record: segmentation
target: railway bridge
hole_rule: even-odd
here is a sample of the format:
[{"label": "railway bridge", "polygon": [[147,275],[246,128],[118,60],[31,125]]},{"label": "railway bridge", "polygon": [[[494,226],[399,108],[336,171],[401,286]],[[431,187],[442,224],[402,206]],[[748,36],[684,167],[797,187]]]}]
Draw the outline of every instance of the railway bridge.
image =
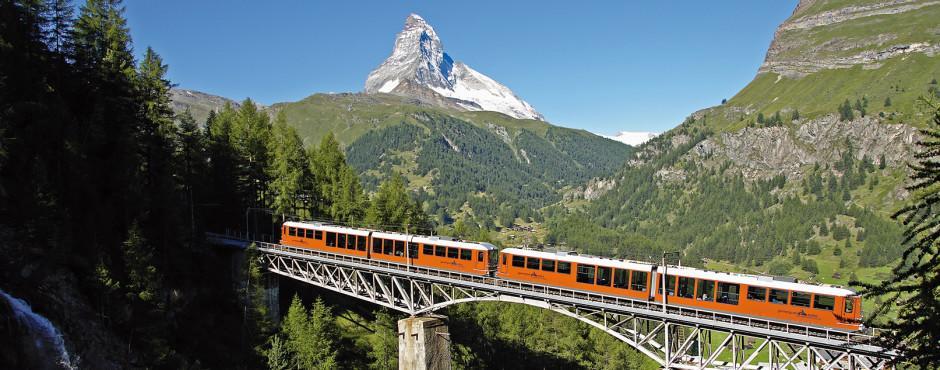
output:
[{"label": "railway bridge", "polygon": [[399,264],[294,247],[263,241],[253,241],[243,235],[209,233],[206,238],[212,243],[243,248],[253,242],[261,253],[262,264],[270,272],[415,316],[427,315],[447,306],[467,302],[496,301],[525,304],[553,311],[579,320],[604,331],[640,351],[667,369],[823,369],[885,369],[893,353],[866,343],[874,333],[853,333],[671,305],[648,301],[447,271]]}]

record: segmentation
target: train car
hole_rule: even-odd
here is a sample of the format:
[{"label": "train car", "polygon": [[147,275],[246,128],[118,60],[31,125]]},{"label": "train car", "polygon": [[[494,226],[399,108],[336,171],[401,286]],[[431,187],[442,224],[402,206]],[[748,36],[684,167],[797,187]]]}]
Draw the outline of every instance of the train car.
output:
[{"label": "train car", "polygon": [[282,224],[281,237],[281,244],[292,246],[348,255],[364,258],[368,258],[369,230],[337,226],[318,223],[286,222]]},{"label": "train car", "polygon": [[[837,287],[816,285],[775,280],[771,277],[716,272],[684,267],[667,267],[666,278],[667,305],[677,305],[754,317],[776,321],[780,321],[853,331],[861,329],[861,299],[853,291]],[[658,288],[655,293],[656,301],[662,302],[662,289]],[[657,275],[660,283],[663,275]]]},{"label": "train car", "polygon": [[418,257],[414,264],[425,267],[458,271],[478,275],[489,275],[494,271],[497,259],[497,248],[491,244],[483,242],[468,242],[451,240],[446,238],[422,236],[415,236],[411,241],[419,246]]},{"label": "train car", "polygon": [[377,231],[316,223],[286,222],[282,224],[281,243],[285,245],[384,261],[395,263],[447,270],[478,275],[489,275],[495,270],[496,248],[488,243],[458,241],[446,238]]},{"label": "train car", "polygon": [[648,300],[652,295],[653,283],[652,279],[655,265],[644,263],[588,256],[583,256],[568,252],[549,252],[512,248],[502,249],[499,255],[498,276],[502,278],[567,288]]}]

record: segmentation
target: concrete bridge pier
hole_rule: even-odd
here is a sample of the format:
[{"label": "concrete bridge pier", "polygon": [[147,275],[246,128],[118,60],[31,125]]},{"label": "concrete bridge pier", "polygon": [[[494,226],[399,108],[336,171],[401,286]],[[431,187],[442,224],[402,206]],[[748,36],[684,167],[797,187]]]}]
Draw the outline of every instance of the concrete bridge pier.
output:
[{"label": "concrete bridge pier", "polygon": [[398,321],[399,353],[399,370],[434,370],[451,369],[451,359],[449,331],[445,321],[446,317],[440,316],[424,316],[420,317],[410,317]]}]

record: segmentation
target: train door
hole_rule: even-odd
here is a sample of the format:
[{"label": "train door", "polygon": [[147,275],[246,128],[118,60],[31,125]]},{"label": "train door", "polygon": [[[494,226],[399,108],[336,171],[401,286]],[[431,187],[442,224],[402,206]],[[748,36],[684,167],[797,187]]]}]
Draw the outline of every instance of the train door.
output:
[{"label": "train door", "polygon": [[413,265],[418,265],[420,264],[418,260],[419,258],[418,243],[413,241],[414,236],[409,236],[407,240],[406,257],[406,264],[410,266]]}]

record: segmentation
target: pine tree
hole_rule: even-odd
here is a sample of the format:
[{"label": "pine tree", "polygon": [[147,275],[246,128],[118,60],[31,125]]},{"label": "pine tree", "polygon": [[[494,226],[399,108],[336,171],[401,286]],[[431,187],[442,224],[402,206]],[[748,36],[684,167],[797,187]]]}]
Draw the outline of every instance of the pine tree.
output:
[{"label": "pine tree", "polygon": [[393,369],[398,367],[397,361],[398,353],[398,345],[397,324],[392,316],[384,309],[377,312],[372,325],[374,333],[370,341],[372,349],[368,354],[373,360],[369,368],[378,369]]},{"label": "pine tree", "polygon": [[933,111],[932,123],[926,128],[921,130],[923,137],[919,144],[922,150],[916,155],[918,162],[911,165],[913,172],[911,176],[912,184],[908,188],[913,194],[911,203],[895,213],[893,217],[906,227],[903,243],[907,248],[903,253],[901,261],[893,270],[893,277],[879,284],[860,283],[854,278],[852,284],[864,287],[862,294],[868,297],[884,298],[884,303],[866,319],[870,325],[893,308],[897,309],[897,318],[880,324],[886,331],[873,339],[876,344],[900,351],[902,361],[908,361],[921,368],[935,368],[940,366],[940,351],[936,351],[936,343],[940,342],[940,265],[938,248],[940,215],[936,211],[940,195],[940,167],[936,166],[940,158],[940,106],[923,100]]},{"label": "pine tree", "polygon": [[286,337],[287,345],[291,352],[293,367],[306,370],[321,369],[325,370],[335,368],[337,364],[337,353],[334,340],[338,334],[332,319],[332,315],[329,308],[318,298],[311,309],[307,310],[297,295],[295,295],[282,324],[282,331]]},{"label": "pine tree", "polygon": [[271,180],[269,184],[269,191],[272,195],[272,206],[275,213],[295,215],[300,214],[299,210],[304,208],[301,202],[309,198],[308,192],[311,175],[309,171],[309,165],[302,141],[293,128],[287,125],[286,118],[282,110],[278,115],[272,130],[272,138],[270,142],[271,164],[268,175]]},{"label": "pine tree", "polygon": [[890,107],[892,105],[892,101],[891,101],[890,97],[886,97],[884,103],[884,107]]},{"label": "pine tree", "polygon": [[282,340],[280,335],[275,334],[270,337],[269,344],[270,347],[265,351],[266,363],[269,370],[288,370],[292,368],[291,363],[290,351],[284,340]]}]

